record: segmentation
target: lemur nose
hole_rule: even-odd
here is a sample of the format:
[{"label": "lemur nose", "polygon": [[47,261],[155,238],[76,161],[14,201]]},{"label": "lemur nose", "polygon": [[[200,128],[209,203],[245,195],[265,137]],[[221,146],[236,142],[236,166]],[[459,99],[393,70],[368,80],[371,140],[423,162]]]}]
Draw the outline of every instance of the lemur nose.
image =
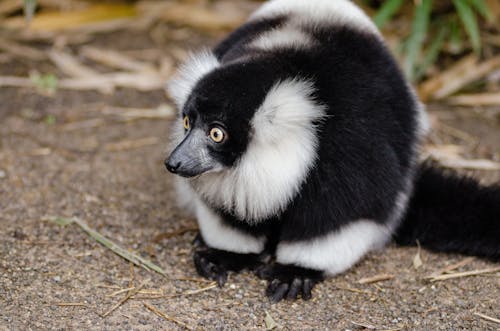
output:
[{"label": "lemur nose", "polygon": [[166,160],[165,161],[165,165],[167,170],[172,173],[176,173],[177,169],[180,167],[181,163],[182,162],[176,161],[172,162],[168,159]]}]

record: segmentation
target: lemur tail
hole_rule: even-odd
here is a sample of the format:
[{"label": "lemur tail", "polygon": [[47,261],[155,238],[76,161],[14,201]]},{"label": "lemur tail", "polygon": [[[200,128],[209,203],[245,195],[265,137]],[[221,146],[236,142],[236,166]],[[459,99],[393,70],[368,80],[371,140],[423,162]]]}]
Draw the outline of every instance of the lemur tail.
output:
[{"label": "lemur tail", "polygon": [[425,163],[420,166],[416,179],[414,191],[405,216],[394,236],[397,243],[403,245],[414,245],[417,239],[422,246],[436,251],[447,252],[453,252],[484,257],[500,262],[500,183],[489,186],[482,186],[474,179],[436,168]]}]

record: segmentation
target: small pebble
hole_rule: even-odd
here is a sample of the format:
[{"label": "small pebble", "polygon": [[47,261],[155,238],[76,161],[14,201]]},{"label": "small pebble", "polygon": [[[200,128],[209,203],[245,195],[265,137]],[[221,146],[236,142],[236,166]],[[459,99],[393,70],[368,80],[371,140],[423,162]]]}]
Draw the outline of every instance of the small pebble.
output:
[{"label": "small pebble", "polygon": [[5,171],[0,169],[0,179],[2,179],[6,177],[6,172]]}]

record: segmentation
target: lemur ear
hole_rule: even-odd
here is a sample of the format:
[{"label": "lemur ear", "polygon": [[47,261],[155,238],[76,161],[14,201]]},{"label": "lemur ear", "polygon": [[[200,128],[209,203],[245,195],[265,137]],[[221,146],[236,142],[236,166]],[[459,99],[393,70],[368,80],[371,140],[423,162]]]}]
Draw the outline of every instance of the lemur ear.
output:
[{"label": "lemur ear", "polygon": [[179,109],[182,109],[189,95],[196,84],[202,77],[216,68],[220,65],[218,60],[212,52],[208,50],[205,50],[195,54],[191,54],[184,64],[180,68],[173,78],[167,83],[167,90]]}]

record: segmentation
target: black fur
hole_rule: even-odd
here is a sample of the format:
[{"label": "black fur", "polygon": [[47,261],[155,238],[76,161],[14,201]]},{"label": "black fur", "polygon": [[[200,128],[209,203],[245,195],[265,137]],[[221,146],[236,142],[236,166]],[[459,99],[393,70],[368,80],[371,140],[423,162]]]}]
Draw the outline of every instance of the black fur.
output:
[{"label": "black fur", "polygon": [[414,245],[417,239],[423,246],[435,251],[446,252],[453,252],[484,257],[497,261],[500,261],[500,185],[482,186],[474,179],[456,174],[450,171],[446,171],[433,167],[429,164],[423,164],[416,179],[416,186],[406,215],[395,235],[395,241],[401,245]]}]

